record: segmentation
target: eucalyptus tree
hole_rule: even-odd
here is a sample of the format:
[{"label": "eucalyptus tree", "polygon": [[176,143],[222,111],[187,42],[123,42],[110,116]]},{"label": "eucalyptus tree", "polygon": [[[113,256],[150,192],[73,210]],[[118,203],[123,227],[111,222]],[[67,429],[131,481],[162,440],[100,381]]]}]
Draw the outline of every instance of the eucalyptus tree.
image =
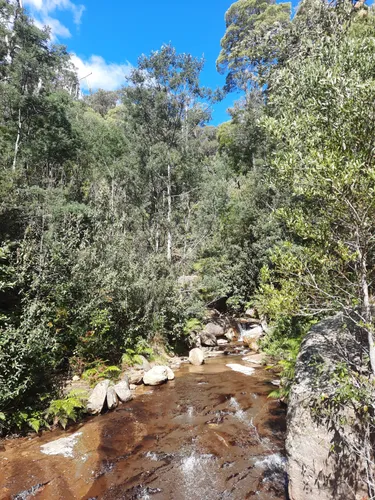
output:
[{"label": "eucalyptus tree", "polygon": [[4,159],[15,170],[17,166],[19,154],[23,144],[27,144],[33,136],[33,130],[36,121],[42,113],[48,118],[48,114],[45,110],[55,104],[48,99],[53,92],[65,91],[70,92],[73,86],[77,84],[77,78],[69,56],[63,47],[50,44],[48,28],[41,30],[37,28],[18,3],[2,1],[0,6],[1,42],[2,47],[0,51],[2,72],[0,82],[2,121],[2,132],[7,140],[12,145],[13,153],[7,152]]},{"label": "eucalyptus tree", "polygon": [[280,42],[280,36],[290,23],[291,9],[291,3],[278,3],[274,0],[238,0],[231,5],[225,15],[226,31],[221,41],[221,51],[217,60],[217,68],[222,73],[226,73],[226,89],[230,91],[236,89],[246,90],[255,84],[261,87],[266,83],[269,69],[282,55],[282,46]]},{"label": "eucalyptus tree", "polygon": [[273,89],[269,102],[269,116],[264,123],[277,145],[272,164],[272,180],[278,188],[290,193],[290,199],[277,213],[289,231],[289,239],[274,251],[272,269],[264,274],[263,298],[264,308],[277,309],[284,303],[283,315],[323,315],[339,309],[349,312],[356,311],[356,321],[367,333],[371,370],[375,373],[374,331],[371,298],[373,294],[375,255],[375,197],[375,165],[374,161],[375,139],[374,111],[375,101],[375,46],[372,34],[374,15],[371,9],[367,17],[356,16],[346,26],[346,35],[342,36],[342,26],[337,37],[332,34],[323,38],[311,49],[310,56],[292,59],[274,74]]},{"label": "eucalyptus tree", "polygon": [[190,192],[196,186],[199,170],[195,156],[196,132],[209,117],[208,107],[202,101],[209,96],[209,92],[200,86],[199,76],[204,64],[203,60],[195,58],[188,54],[178,54],[171,45],[163,45],[160,50],[152,52],[150,56],[141,56],[138,61],[138,66],[133,69],[128,79],[128,84],[123,90],[123,102],[127,111],[127,130],[131,135],[140,175],[145,189],[143,197],[155,253],[165,246],[167,260],[171,262],[173,253],[172,244],[173,226],[179,222],[174,215],[174,209],[185,197],[189,205]]}]

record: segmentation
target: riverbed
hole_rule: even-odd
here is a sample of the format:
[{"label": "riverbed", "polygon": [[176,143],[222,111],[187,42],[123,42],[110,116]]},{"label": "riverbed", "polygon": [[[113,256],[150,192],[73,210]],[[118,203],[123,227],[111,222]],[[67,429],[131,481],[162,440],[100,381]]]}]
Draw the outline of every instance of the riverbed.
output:
[{"label": "riverbed", "polygon": [[[5,441],[0,449],[0,497],[18,499],[96,499],[209,500],[258,498],[262,500],[285,499],[284,444],[285,422],[285,410],[278,402],[266,397],[274,388],[270,381],[276,376],[265,369],[246,363],[241,356],[222,356],[207,360],[203,366],[184,365],[177,371],[175,380],[158,387],[139,387],[134,400],[120,406],[114,411],[88,420],[65,431],[46,432],[40,436]],[[65,437],[62,447],[51,447],[49,443]]]}]

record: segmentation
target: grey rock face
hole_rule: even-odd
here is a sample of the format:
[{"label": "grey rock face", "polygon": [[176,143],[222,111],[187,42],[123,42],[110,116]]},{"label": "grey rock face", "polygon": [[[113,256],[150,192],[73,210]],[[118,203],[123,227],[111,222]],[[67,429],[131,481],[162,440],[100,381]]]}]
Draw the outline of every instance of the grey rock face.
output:
[{"label": "grey rock face", "polygon": [[[351,411],[349,406],[335,410],[333,417],[328,421],[319,417],[316,412],[312,412],[311,403],[318,393],[329,393],[332,388],[329,372],[333,370],[337,363],[350,359],[352,363],[359,364],[359,343],[352,328],[348,329],[343,315],[339,314],[313,326],[304,339],[297,359],[295,383],[292,388],[288,403],[286,448],[287,452],[287,470],[289,482],[289,493],[291,500],[317,499],[321,500],[342,499],[353,500],[368,498],[366,486],[364,482],[365,477],[364,462],[356,453],[350,452],[345,443],[352,444],[360,449],[361,433],[354,426],[347,424],[342,425],[343,419],[350,423]],[[325,376],[317,367],[317,359],[321,368],[324,367]]]}]

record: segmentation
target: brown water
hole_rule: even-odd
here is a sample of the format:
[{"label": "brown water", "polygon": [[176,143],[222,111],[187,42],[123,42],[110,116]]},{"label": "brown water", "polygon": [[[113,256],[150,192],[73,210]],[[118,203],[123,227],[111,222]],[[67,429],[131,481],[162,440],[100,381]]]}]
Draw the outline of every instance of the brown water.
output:
[{"label": "brown water", "polygon": [[[285,481],[283,469],[283,455],[285,415],[278,403],[266,398],[273,387],[270,383],[273,374],[257,367],[252,375],[246,375],[225,366],[229,363],[247,365],[239,356],[225,356],[209,360],[201,367],[185,365],[176,373],[176,379],[165,385],[153,388],[143,387],[134,400],[121,406],[115,411],[92,419],[65,432],[45,433],[42,437],[27,438],[6,442],[0,453],[0,498],[81,499],[126,499],[177,500],[192,499],[203,500],[257,498],[262,500],[285,499]],[[68,456],[42,454],[41,446],[56,439],[69,436],[76,441]]]}]

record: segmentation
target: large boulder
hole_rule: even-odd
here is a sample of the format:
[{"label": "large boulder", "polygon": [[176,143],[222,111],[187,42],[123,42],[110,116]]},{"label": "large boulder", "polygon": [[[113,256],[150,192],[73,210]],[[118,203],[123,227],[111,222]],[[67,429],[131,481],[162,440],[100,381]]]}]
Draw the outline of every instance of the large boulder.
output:
[{"label": "large boulder", "polygon": [[189,353],[189,362],[194,365],[197,366],[202,365],[204,362],[204,353],[201,349],[197,348],[193,348]]},{"label": "large boulder", "polygon": [[204,330],[201,334],[200,332],[200,345],[210,347],[218,345],[217,339],[215,335],[205,331]]},{"label": "large boulder", "polygon": [[124,380],[122,380],[113,387],[114,390],[118,398],[124,403],[129,401],[133,399],[133,397],[128,383]]},{"label": "large boulder", "polygon": [[335,388],[331,374],[338,363],[361,367],[361,341],[355,329],[341,313],[313,326],[303,340],[296,364],[295,382],[291,390],[288,403],[286,448],[287,454],[287,468],[290,500],[316,499],[323,500],[339,499],[352,500],[368,498],[367,487],[365,483],[366,477],[365,457],[360,455],[363,448],[363,434],[353,417],[350,405],[338,405],[329,413],[319,413],[319,395],[332,393]]},{"label": "large boulder", "polygon": [[110,411],[118,406],[118,398],[115,390],[113,386],[110,386],[107,391],[107,406]]},{"label": "large boulder", "polygon": [[144,374],[143,381],[145,385],[149,385],[153,386],[162,384],[168,380],[168,371],[166,366],[155,366],[152,368]]},{"label": "large boulder", "polygon": [[258,340],[262,337],[264,333],[262,327],[260,326],[254,326],[256,327],[250,329],[243,332],[242,336],[242,340],[244,344],[254,351],[259,351],[259,345]]},{"label": "large boulder", "polygon": [[109,380],[103,380],[96,385],[89,398],[87,402],[87,411],[92,414],[99,414],[102,410],[106,401],[107,393],[110,382]]},{"label": "large boulder", "polygon": [[207,333],[216,337],[220,337],[224,336],[225,332],[225,327],[221,325],[216,323],[210,322],[211,323],[207,323],[204,328],[204,333]]}]

